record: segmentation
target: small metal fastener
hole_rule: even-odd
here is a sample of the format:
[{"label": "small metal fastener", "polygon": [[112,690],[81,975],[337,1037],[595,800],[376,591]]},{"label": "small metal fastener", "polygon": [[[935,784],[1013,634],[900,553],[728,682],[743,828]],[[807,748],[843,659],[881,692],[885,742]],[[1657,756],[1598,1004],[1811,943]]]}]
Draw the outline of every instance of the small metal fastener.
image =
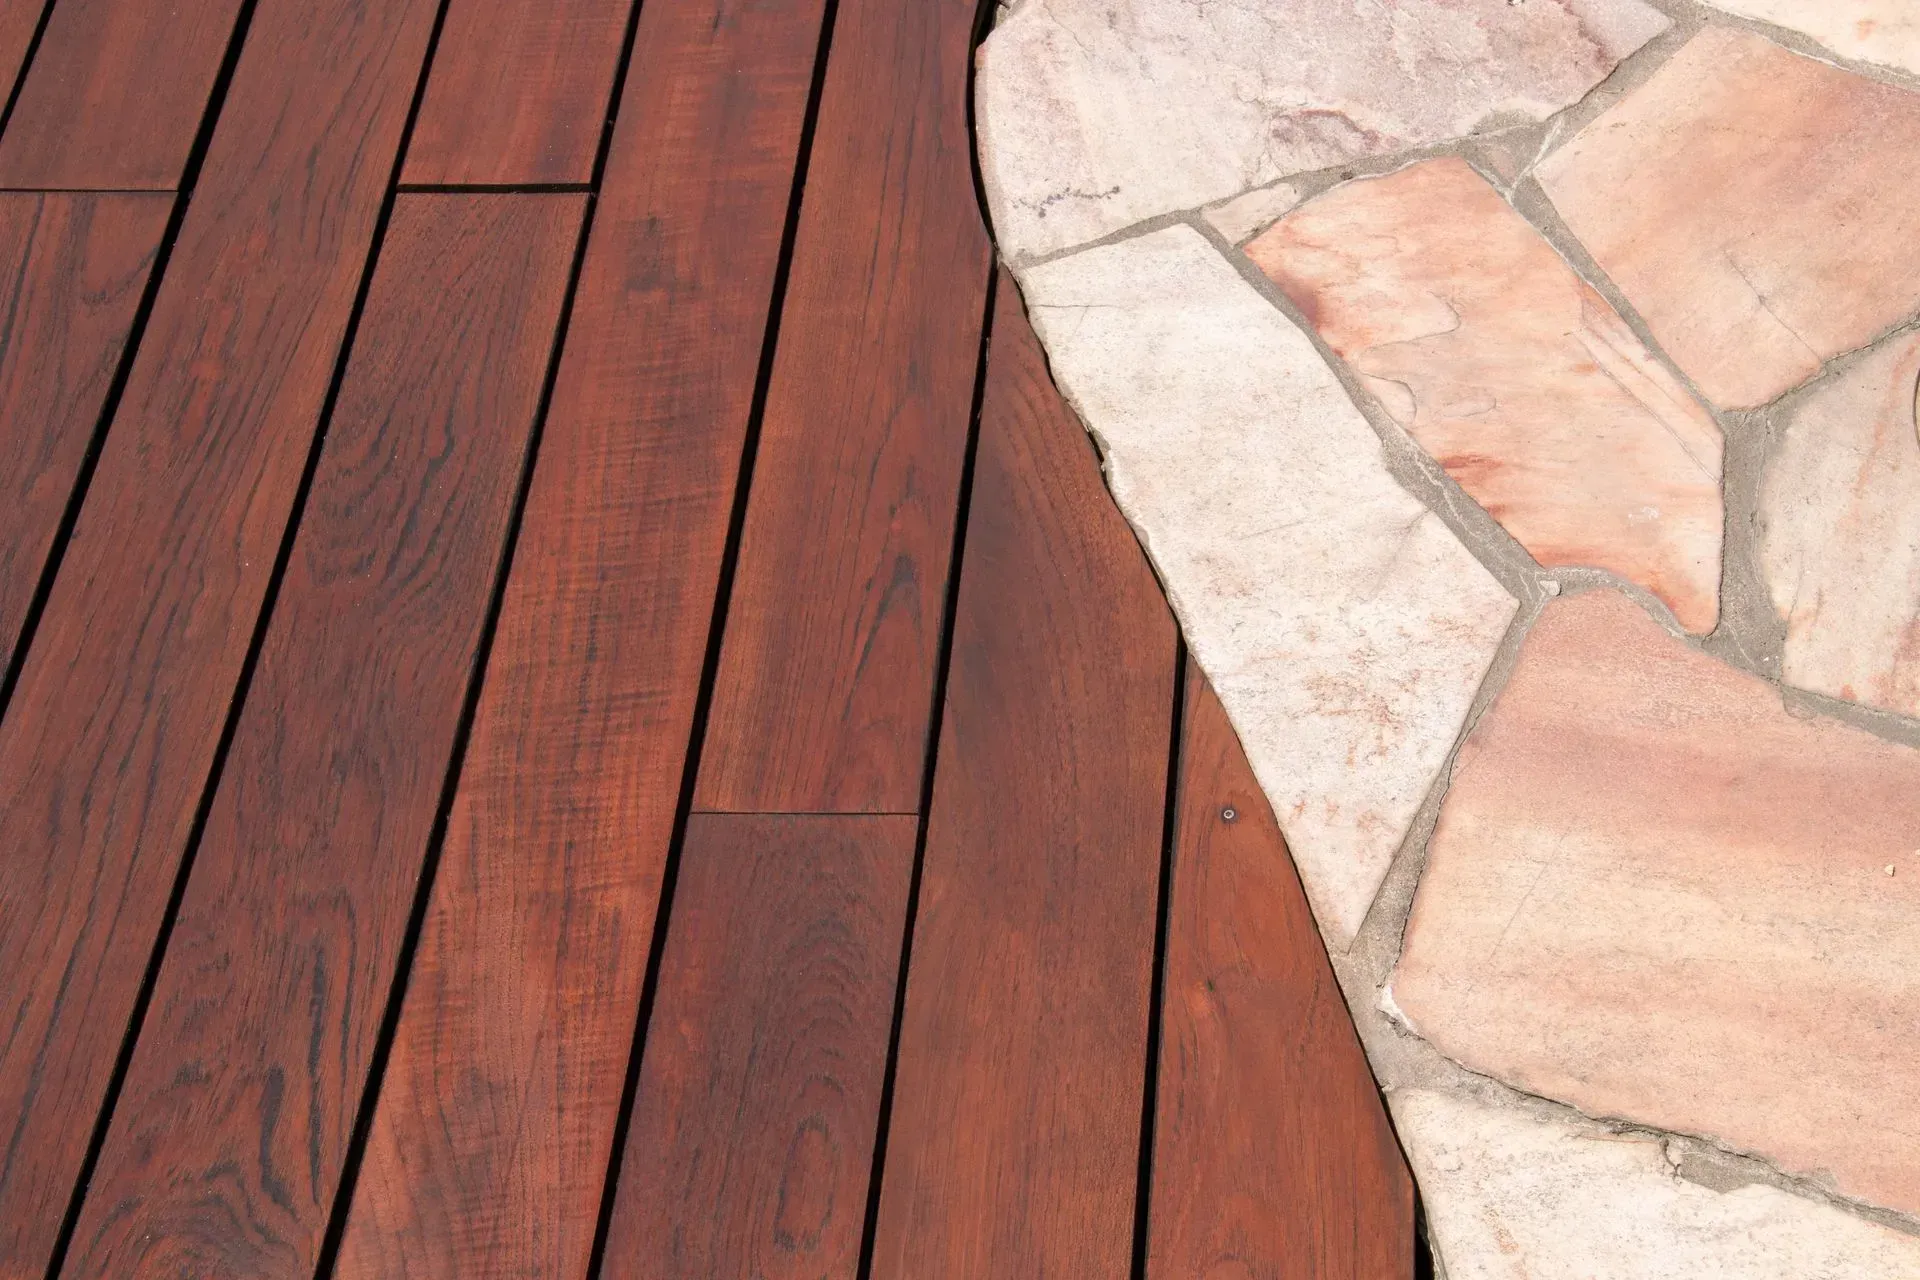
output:
[{"label": "small metal fastener", "polygon": [[1234,822],[1237,818],[1237,811],[1232,807],[1225,807],[1221,813],[1221,817],[1228,822]]}]

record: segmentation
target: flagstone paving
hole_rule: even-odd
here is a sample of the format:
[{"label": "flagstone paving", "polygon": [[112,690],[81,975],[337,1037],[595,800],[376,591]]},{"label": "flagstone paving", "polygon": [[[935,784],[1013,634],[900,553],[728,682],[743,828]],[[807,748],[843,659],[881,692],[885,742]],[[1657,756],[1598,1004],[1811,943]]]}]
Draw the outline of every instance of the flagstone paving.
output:
[{"label": "flagstone paving", "polygon": [[1840,56],[1920,73],[1920,10],[1909,0],[1707,0],[1712,6],[1726,12],[1771,23],[1809,36]]}]

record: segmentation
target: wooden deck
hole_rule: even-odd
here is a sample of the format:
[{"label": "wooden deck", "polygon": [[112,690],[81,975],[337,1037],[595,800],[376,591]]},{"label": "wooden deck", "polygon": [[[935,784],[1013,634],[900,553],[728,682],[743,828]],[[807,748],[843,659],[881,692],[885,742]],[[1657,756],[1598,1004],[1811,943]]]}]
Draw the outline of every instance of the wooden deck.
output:
[{"label": "wooden deck", "polygon": [[1413,1192],[1274,822],[1042,357],[978,213],[966,106],[976,0],[7,0],[0,27],[0,511],[0,1280],[100,1277],[479,1278],[1398,1278],[1414,1272]]}]

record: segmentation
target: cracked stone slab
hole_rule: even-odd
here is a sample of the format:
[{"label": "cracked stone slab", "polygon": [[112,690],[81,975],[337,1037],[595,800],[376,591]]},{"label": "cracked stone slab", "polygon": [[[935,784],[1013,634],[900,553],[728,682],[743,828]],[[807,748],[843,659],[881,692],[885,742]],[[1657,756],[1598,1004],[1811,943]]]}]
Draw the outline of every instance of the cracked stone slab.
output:
[{"label": "cracked stone slab", "polygon": [[1112,491],[1152,555],[1194,653],[1227,709],[1287,837],[1323,933],[1343,948],[1357,931],[1407,828],[1449,752],[1518,604],[1439,520],[1391,477],[1376,436],[1308,337],[1263,298],[1192,228],[1177,226],[1025,270],[1021,284],[1057,382],[1103,447]]},{"label": "cracked stone slab", "polygon": [[1762,484],[1763,565],[1775,607],[1787,624],[1782,670],[1789,684],[1911,716],[1920,716],[1920,430],[1916,426],[1916,399],[1920,391],[1920,333],[1889,341],[1832,380],[1814,389],[1792,415]]},{"label": "cracked stone slab", "polygon": [[1717,622],[1723,521],[1720,429],[1684,385],[1652,356],[1614,309],[1464,160],[1451,157],[1413,164],[1390,175],[1344,183],[1282,218],[1244,250],[1357,372],[1397,422],[1545,567],[1596,566],[1644,586],[1670,607],[1687,630],[1707,634]]},{"label": "cracked stone slab", "polygon": [[1644,85],[1586,126],[1574,139],[1536,166],[1535,175],[1560,215],[1647,323],[1654,337],[1712,401],[1725,409],[1763,405],[1816,373],[1825,360],[1868,343],[1920,309],[1920,207],[1901,176],[1920,158],[1920,93],[1887,85],[1789,51],[1749,31],[1708,27],[1693,38]]},{"label": "cracked stone slab", "polygon": [[1579,100],[1624,58],[1671,25],[1665,15],[1637,0],[1371,0],[1023,0],[994,30],[979,54],[976,96],[982,169],[1000,249],[1015,261],[1085,243],[1154,216],[1209,204],[1292,175],[1548,116]]},{"label": "cracked stone slab", "polygon": [[1425,1090],[1399,1090],[1390,1095],[1391,1108],[1423,1193],[1429,1224],[1447,1280],[1883,1280],[1920,1275],[1920,1240],[1822,1203],[1756,1183],[1722,1193],[1676,1177],[1655,1137],[1618,1133],[1580,1121],[1542,1118]]},{"label": "cracked stone slab", "polygon": [[1832,721],[1789,715],[1773,686],[1688,647],[1617,591],[1596,591],[1550,602],[1525,642],[1511,679],[1460,750],[1390,989],[1405,1024],[1467,1068],[1593,1114],[1702,1137],[1854,1198],[1912,1215],[1920,1205],[1920,856],[1920,753]]},{"label": "cracked stone slab", "polygon": [[1766,22],[1804,34],[1841,56],[1920,74],[1920,9],[1910,0],[1705,0],[1725,12]]}]

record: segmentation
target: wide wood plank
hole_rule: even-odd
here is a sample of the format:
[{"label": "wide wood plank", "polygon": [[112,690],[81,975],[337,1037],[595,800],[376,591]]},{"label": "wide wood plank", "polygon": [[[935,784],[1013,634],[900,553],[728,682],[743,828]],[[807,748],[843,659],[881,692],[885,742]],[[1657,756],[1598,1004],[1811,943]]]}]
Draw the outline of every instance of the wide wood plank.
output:
[{"label": "wide wood plank", "polygon": [[[0,145],[0,187],[67,189],[172,189],[179,183],[243,0],[57,0]],[[306,68],[306,74],[345,78],[348,68],[338,65]],[[379,27],[382,21],[361,13],[347,21]]]},{"label": "wide wood plank", "polygon": [[501,556],[574,253],[584,196],[430,195],[398,201],[286,575],[149,1010],[76,1233],[68,1277],[311,1278],[391,984]]},{"label": "wide wood plank", "polygon": [[1013,284],[1003,280],[998,294],[947,693],[906,999],[872,1274],[881,1280],[1038,1276],[1122,1280],[1129,1275],[1177,657],[1174,624],[1144,555],[1106,492],[1090,440],[1053,386]]},{"label": "wide wood plank", "polygon": [[11,658],[125,347],[172,204],[166,195],[0,194],[0,670]]},{"label": "wide wood plank", "polygon": [[966,104],[975,0],[840,0],[799,231],[695,807],[718,811],[913,812],[919,806],[959,483],[966,445],[991,254],[971,177]]},{"label": "wide wood plank", "polygon": [[610,1280],[708,1280],[712,1277],[801,1276],[853,1280],[857,1273],[918,821],[914,816],[812,816],[694,815],[689,824],[602,1276]]},{"label": "wide wood plank", "polygon": [[1221,705],[1197,667],[1189,666],[1184,723],[1178,822],[1171,893],[1149,1226],[1148,1280],[1227,1274],[1254,1280],[1405,1280],[1413,1275],[1413,1186],[1282,836]]},{"label": "wide wood plank", "polygon": [[33,36],[45,11],[50,7],[52,0],[7,0],[0,8],[0,93],[10,94],[18,83]]},{"label": "wide wood plank", "polygon": [[435,14],[433,0],[263,0],[103,453],[0,731],[0,1026],[0,1276],[40,1275],[70,1193],[148,960],[250,641],[365,265]]},{"label": "wide wood plank", "polygon": [[424,103],[409,146],[402,181],[419,184],[581,184],[590,183],[633,0],[452,0],[435,55]]},{"label": "wide wood plank", "polygon": [[820,5],[782,0],[650,0],[642,12],[635,56],[651,73],[629,77],[484,689],[336,1273],[337,1277],[582,1278],[588,1262],[629,1058],[664,862],[669,849],[819,37]]}]

